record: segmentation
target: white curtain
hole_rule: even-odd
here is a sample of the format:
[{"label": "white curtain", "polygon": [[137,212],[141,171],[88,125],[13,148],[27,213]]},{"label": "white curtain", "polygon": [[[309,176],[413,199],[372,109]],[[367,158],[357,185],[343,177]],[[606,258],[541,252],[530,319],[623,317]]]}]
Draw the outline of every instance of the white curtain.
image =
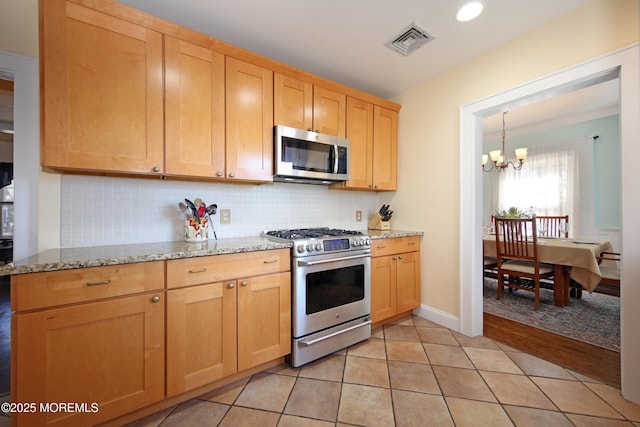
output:
[{"label": "white curtain", "polygon": [[508,210],[512,205],[522,210],[532,208],[536,215],[569,215],[570,237],[594,237],[593,180],[592,176],[593,162],[593,137],[585,137],[575,140],[531,147],[522,169],[517,172],[510,167],[499,174],[492,172],[490,179],[490,192],[489,202],[497,211]]}]

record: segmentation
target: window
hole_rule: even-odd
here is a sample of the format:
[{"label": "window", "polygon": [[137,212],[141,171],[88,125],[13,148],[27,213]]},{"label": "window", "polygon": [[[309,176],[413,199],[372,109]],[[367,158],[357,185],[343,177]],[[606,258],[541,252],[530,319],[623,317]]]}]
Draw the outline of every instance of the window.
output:
[{"label": "window", "polygon": [[593,139],[589,137],[569,142],[530,147],[527,159],[521,170],[515,171],[511,167],[499,174],[491,173],[490,189],[494,189],[494,194],[489,201],[496,211],[508,210],[512,205],[524,210],[532,207],[536,215],[569,215],[570,235],[588,237],[593,235],[593,188],[592,179]]}]

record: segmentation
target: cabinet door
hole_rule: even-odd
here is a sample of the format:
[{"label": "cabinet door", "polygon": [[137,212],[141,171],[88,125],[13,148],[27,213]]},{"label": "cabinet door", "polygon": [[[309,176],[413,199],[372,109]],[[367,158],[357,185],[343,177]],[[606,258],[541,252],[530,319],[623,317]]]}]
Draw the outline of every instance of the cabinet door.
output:
[{"label": "cabinet door", "polygon": [[164,399],[164,314],[165,306],[163,292],[146,294],[23,314],[15,314],[12,318],[12,344],[13,348],[12,373],[19,372],[19,376],[13,376],[12,402],[49,402],[98,403],[98,410],[92,412],[91,408],[72,414],[53,411],[38,411],[32,414],[15,414],[18,425],[62,425],[66,426],[93,425]]},{"label": "cabinet door", "polygon": [[398,116],[397,112],[383,108],[379,106],[374,106],[373,159],[373,187],[377,190],[397,190],[397,138]]},{"label": "cabinet door", "polygon": [[313,130],[321,133],[343,137],[345,137],[346,98],[345,94],[317,86],[314,86],[313,117]]},{"label": "cabinet door", "polygon": [[167,292],[167,396],[170,397],[209,383],[236,372],[236,281],[171,290]]},{"label": "cabinet door", "polygon": [[276,359],[290,353],[291,349],[291,304],[290,272],[281,273],[238,280],[238,367],[239,371]]},{"label": "cabinet door", "polygon": [[400,313],[413,309],[419,306],[420,302],[420,252],[411,252],[401,254],[397,256],[397,312]]},{"label": "cabinet door", "polygon": [[40,64],[42,69],[42,110],[43,134],[42,165],[48,167],[82,170],[137,173],[161,173],[163,169],[163,137],[162,38],[161,34],[127,21],[121,20],[64,0],[48,0],[42,2],[42,55]]},{"label": "cabinet door", "polygon": [[166,174],[179,176],[212,177],[224,178],[225,164],[225,148],[224,55],[206,48],[167,36],[165,36],[165,134]]},{"label": "cabinet door", "polygon": [[393,256],[385,256],[381,257],[374,257],[371,261],[371,310],[372,322],[377,322],[390,317],[396,314],[396,262]]},{"label": "cabinet door", "polygon": [[347,96],[346,127],[346,135],[350,142],[350,159],[349,168],[350,178],[344,185],[349,188],[358,188],[367,189],[372,187],[372,177],[373,139],[373,104],[353,98]]},{"label": "cabinet door", "polygon": [[273,171],[273,74],[270,70],[232,58],[227,57],[226,62],[226,144],[227,178],[231,179],[255,181],[272,181]]},{"label": "cabinet door", "polygon": [[304,129],[311,130],[313,125],[313,84],[288,76],[283,75],[279,73],[274,73],[274,125],[282,125],[300,129]]}]

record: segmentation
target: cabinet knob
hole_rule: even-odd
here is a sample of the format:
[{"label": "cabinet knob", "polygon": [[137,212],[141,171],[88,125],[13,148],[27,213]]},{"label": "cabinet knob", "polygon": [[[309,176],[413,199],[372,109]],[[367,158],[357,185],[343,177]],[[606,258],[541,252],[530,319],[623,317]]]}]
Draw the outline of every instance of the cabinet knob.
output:
[{"label": "cabinet knob", "polygon": [[399,256],[398,259],[401,260],[404,258],[401,256]]},{"label": "cabinet knob", "polygon": [[241,284],[241,286],[246,287],[248,284],[248,282],[246,281],[242,281]]},{"label": "cabinet knob", "polygon": [[154,303],[158,303],[160,301],[160,297],[156,295],[157,296],[155,296],[150,300]]},{"label": "cabinet knob", "polygon": [[217,177],[222,177],[223,175],[224,174],[220,171],[219,170],[216,174]]},{"label": "cabinet knob", "polygon": [[233,289],[235,287],[234,283],[229,283],[228,287],[229,289]]},{"label": "cabinet knob", "polygon": [[379,187],[376,185],[374,185],[373,188],[376,189]]},{"label": "cabinet knob", "polygon": [[395,256],[392,257],[393,260],[397,260],[397,257]]},{"label": "cabinet knob", "polygon": [[154,171],[152,172],[160,172],[160,167],[156,166],[154,166],[152,170]]},{"label": "cabinet knob", "polygon": [[230,174],[229,172],[229,177],[232,178],[236,177],[235,176],[235,173],[231,172]]}]

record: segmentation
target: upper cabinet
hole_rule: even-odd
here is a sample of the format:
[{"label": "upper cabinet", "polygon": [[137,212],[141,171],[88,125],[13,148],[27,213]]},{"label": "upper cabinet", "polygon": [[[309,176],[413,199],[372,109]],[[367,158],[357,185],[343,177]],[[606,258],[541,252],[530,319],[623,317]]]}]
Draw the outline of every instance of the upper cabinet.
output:
[{"label": "upper cabinet", "polygon": [[333,188],[339,188],[363,190],[386,191],[397,189],[397,134],[398,112],[351,97],[347,97],[346,128],[346,135],[350,142],[350,179],[343,183],[335,184]]},{"label": "upper cabinet", "polygon": [[372,190],[395,189],[397,114],[399,105],[274,61],[110,0],[40,0],[41,94],[41,163],[44,168],[67,173],[150,176],[233,182],[271,182],[273,174],[273,125],[283,125],[352,139],[352,181],[333,187]]},{"label": "upper cabinet", "polygon": [[165,133],[166,175],[213,177],[221,178],[225,176],[225,59],[224,55],[211,49],[172,37],[165,36]]},{"label": "upper cabinet", "polygon": [[272,179],[273,167],[273,72],[265,68],[232,58],[227,58],[226,71],[226,98],[227,129],[226,133],[227,173],[227,178],[261,181],[268,181]]},{"label": "upper cabinet", "polygon": [[346,94],[322,87],[297,78],[279,73],[274,73],[274,124],[315,131],[321,133],[343,137],[345,136]]},{"label": "upper cabinet", "polygon": [[41,1],[41,75],[43,91],[41,96],[43,129],[42,164],[46,167],[83,170],[99,170],[112,172],[163,173],[163,63],[162,34],[132,23],[62,0]]}]

